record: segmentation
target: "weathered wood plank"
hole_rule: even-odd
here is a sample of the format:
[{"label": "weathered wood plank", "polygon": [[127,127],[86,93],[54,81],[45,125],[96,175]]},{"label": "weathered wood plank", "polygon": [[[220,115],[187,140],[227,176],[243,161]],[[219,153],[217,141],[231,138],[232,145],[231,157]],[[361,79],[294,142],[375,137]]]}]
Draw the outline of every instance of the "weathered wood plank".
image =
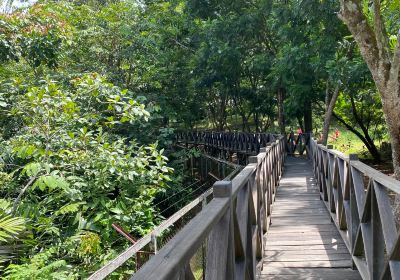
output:
[{"label": "weathered wood plank", "polygon": [[[272,223],[267,234],[264,238],[266,243],[264,252],[263,267],[259,280],[277,279],[361,279],[359,273],[350,269],[352,265],[352,261],[346,245],[331,220],[331,216],[320,197],[319,190],[312,175],[312,168],[308,161],[300,158],[288,158],[284,173],[275,197],[276,201],[273,207],[271,219]],[[327,168],[332,168],[326,160]]]},{"label": "weathered wood plank", "polygon": [[[294,226],[282,225],[284,226],[279,226],[276,224],[273,225],[275,226],[271,226],[270,231],[273,232],[273,231],[278,232],[307,232],[322,231],[335,232],[336,230],[332,224],[328,225],[306,225],[300,226],[302,225],[297,226],[293,225]],[[273,222],[275,220],[273,216],[272,218]]]},{"label": "weathered wood plank", "polygon": [[[338,280],[337,275],[337,274],[333,275],[317,275],[313,276],[293,275],[278,275],[280,276],[275,275],[271,276],[267,275],[264,276],[264,275],[259,278],[261,280],[318,280]],[[353,280],[357,280],[361,279],[360,276],[355,273],[355,274],[350,276],[346,276],[340,279]],[[341,276],[342,272],[338,272],[340,273]],[[334,270],[338,270],[340,269],[336,269]]]},{"label": "weathered wood plank", "polygon": [[339,254],[346,254],[348,259],[349,256],[348,251],[345,247],[342,247],[338,249],[329,249],[325,248],[319,249],[304,249],[307,247],[305,246],[299,250],[270,250],[266,249],[264,254],[266,257],[279,255],[280,256],[289,256],[300,255],[298,256],[307,255],[305,256],[312,255],[318,255],[323,256]]},{"label": "weathered wood plank", "polygon": [[329,238],[319,238],[321,239],[314,238],[316,239],[308,240],[282,240],[274,241],[267,240],[267,246],[279,246],[283,245],[287,246],[289,245],[293,246],[302,245],[334,245],[345,244],[341,239]]},{"label": "weathered wood plank", "polygon": [[279,200],[274,204],[274,208],[278,208],[285,206],[290,206],[294,208],[307,208],[310,206],[317,206],[319,207],[324,206],[318,201],[304,201],[286,200]]},{"label": "weathered wood plank", "polygon": [[[298,261],[285,261],[281,262],[275,261],[271,262],[266,260],[264,264],[266,266],[274,268],[291,268],[289,267],[298,268],[338,268],[336,267],[345,268],[350,268],[352,263],[351,260],[347,260],[327,261],[317,261],[319,260],[311,261],[308,260],[296,262]],[[341,279],[339,275],[338,274],[338,279]]]},{"label": "weathered wood plank", "polygon": [[320,237],[321,236],[329,237],[333,237],[335,236],[340,237],[340,234],[336,232],[327,231],[323,231],[315,232],[317,231],[305,232],[307,231],[299,232],[301,231],[295,232],[289,232],[285,233],[273,231],[271,230],[265,238],[269,237],[268,238],[276,236],[294,237],[311,236],[311,237],[314,236]]},{"label": "weathered wood plank", "polygon": [[262,271],[260,279],[264,280],[275,279],[336,279],[346,279],[350,280],[355,279],[361,279],[357,271],[350,269],[340,269],[318,268],[312,268],[314,269],[306,268],[269,268]]},{"label": "weathered wood plank", "polygon": [[306,221],[314,221],[318,222],[318,220],[326,220],[327,215],[326,214],[328,213],[324,213],[320,214],[316,213],[313,215],[300,215],[302,214],[288,216],[286,215],[274,215],[274,216],[276,220],[293,221],[299,221],[297,220]]},{"label": "weathered wood plank", "polygon": [[294,251],[311,250],[336,250],[347,249],[347,247],[343,244],[334,244],[330,245],[326,244],[309,244],[307,245],[274,245],[268,246],[269,250]]},{"label": "weathered wood plank", "polygon": [[291,226],[299,225],[304,225],[302,226],[309,225],[330,225],[332,221],[328,220],[324,220],[320,219],[319,220],[301,219],[299,217],[299,220],[287,219],[274,219],[272,220],[272,224],[274,224],[277,226],[293,225]]},{"label": "weathered wood plank", "polygon": [[316,208],[316,209],[305,210],[301,209],[300,210],[296,209],[283,209],[279,211],[274,211],[274,216],[275,218],[288,216],[292,216],[305,215],[309,216],[322,215],[327,215],[327,213],[326,209],[320,209]]},{"label": "weathered wood plank", "polygon": [[317,260],[318,261],[339,261],[337,260],[349,261],[349,254],[347,253],[342,253],[340,254],[332,254],[320,255],[322,254],[314,255],[295,255],[297,254],[291,255],[287,254],[283,255],[278,254],[274,256],[269,256],[265,257],[264,261],[275,262],[302,262],[313,261]]},{"label": "weathered wood plank", "polygon": [[268,242],[279,242],[292,241],[290,242],[297,241],[319,241],[317,242],[324,241],[328,241],[333,240],[336,242],[340,242],[344,243],[341,239],[340,235],[336,233],[337,234],[331,235],[333,236],[327,235],[320,236],[315,234],[309,235],[303,235],[305,234],[294,236],[296,235],[288,235],[284,234],[278,235],[272,235],[268,236],[267,241]]}]

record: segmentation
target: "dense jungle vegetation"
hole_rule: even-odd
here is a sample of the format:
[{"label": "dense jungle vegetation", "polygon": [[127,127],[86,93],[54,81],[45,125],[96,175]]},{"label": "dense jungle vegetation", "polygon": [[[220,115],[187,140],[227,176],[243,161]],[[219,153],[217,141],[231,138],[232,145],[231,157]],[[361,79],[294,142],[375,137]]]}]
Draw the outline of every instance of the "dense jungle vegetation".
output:
[{"label": "dense jungle vegetation", "polygon": [[[3,0],[0,24],[0,277],[7,279],[83,279],[130,245],[112,229],[111,224],[115,221],[137,238],[144,235],[166,216],[156,202],[184,188],[190,181],[183,168],[185,158],[190,157],[196,151],[177,151],[171,148],[176,130],[195,129],[287,133],[301,128],[303,132],[312,132],[323,143],[331,142],[344,151],[357,144],[365,155],[377,162],[392,160],[394,175],[400,180],[400,86],[399,80],[400,58],[400,0],[234,0],[133,0],[47,0],[31,1],[23,9],[17,1]],[[337,139],[331,133],[336,127],[352,141]],[[122,273],[113,275],[116,279],[128,277]]]}]

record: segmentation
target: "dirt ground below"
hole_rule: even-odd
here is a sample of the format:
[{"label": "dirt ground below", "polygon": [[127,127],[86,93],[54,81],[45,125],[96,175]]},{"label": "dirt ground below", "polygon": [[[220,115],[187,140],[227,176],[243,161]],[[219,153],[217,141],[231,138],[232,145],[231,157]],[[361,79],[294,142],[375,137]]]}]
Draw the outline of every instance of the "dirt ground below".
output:
[{"label": "dirt ground below", "polygon": [[363,159],[362,162],[383,173],[389,176],[393,176],[394,175],[393,166],[392,162],[389,160],[383,161],[379,163],[377,163],[372,160]]}]

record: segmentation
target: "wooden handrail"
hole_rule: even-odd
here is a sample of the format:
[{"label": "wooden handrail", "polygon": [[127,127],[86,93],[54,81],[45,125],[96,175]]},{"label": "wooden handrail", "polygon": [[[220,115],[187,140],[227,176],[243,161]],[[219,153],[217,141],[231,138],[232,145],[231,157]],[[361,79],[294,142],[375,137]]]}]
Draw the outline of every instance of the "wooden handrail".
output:
[{"label": "wooden handrail", "polygon": [[279,135],[267,133],[255,133],[233,132],[198,131],[192,131],[188,132],[176,132],[176,142],[187,145],[202,145],[207,153],[213,155],[217,155],[222,158],[224,158],[223,152],[238,153],[252,155],[257,155],[262,147],[264,147],[269,143],[278,139]]},{"label": "wooden handrail", "polygon": [[106,277],[122,265],[129,259],[135,256],[136,252],[137,253],[150,243],[154,243],[153,239],[160,235],[169,228],[191,210],[200,204],[206,201],[213,194],[213,190],[214,189],[210,188],[192,201],[183,207],[166,220],[156,227],[148,234],[139,239],[135,244],[131,246],[114,259],[98,270],[91,275],[87,280],[98,280],[103,279]]},{"label": "wooden handrail", "polygon": [[[131,246],[114,259],[98,270],[91,275],[88,279],[91,280],[97,279],[95,280],[103,279],[114,271],[128,260],[133,257],[141,250],[147,245],[155,242],[155,238],[160,235],[167,229],[170,227],[192,209],[200,204],[205,205],[207,200],[213,195],[213,189],[211,188],[192,201],[166,220],[164,221],[151,232],[143,237],[137,241],[137,243]],[[238,172],[243,168],[240,166],[235,164],[231,164],[232,167],[235,167],[235,170],[228,175],[224,180],[228,180],[233,177],[234,177],[233,181],[236,182],[239,180],[236,177],[240,178]],[[283,151],[284,146],[281,139],[280,146]],[[274,142],[273,146],[278,145]],[[247,170],[245,172],[241,174],[246,174]],[[271,151],[271,154],[276,152]],[[204,137],[207,134],[203,134]],[[270,143],[266,143],[267,146]]]},{"label": "wooden handrail", "polygon": [[231,181],[220,181],[215,183],[213,188],[214,197],[210,203],[197,215],[166,245],[141,268],[131,279],[133,280],[194,279],[190,264],[190,260],[203,243],[207,242],[205,274],[205,279],[255,279],[257,262],[262,258],[264,241],[263,236],[268,229],[274,197],[281,174],[285,155],[284,151],[286,139],[282,138],[273,142],[268,148],[262,148],[259,155],[250,158],[250,163]]},{"label": "wooden handrail", "polygon": [[305,151],[310,152],[306,150],[309,148],[309,142],[311,138],[312,134],[310,133],[305,133],[295,134],[292,132],[288,135],[287,142],[287,146],[286,148],[289,155],[295,154],[297,150],[299,154],[303,155]]},{"label": "wooden handrail", "polygon": [[315,140],[311,140],[309,146],[310,151],[309,155],[313,162],[315,177],[319,186],[321,197],[324,201],[330,213],[350,252],[355,265],[363,279],[400,279],[400,234],[396,227],[396,220],[390,196],[400,195],[400,182],[359,161],[356,155],[346,156],[339,152],[322,145],[317,144]]},{"label": "wooden handrail", "polygon": [[153,279],[162,280],[177,279],[177,275],[187,264],[187,260],[191,258],[201,245],[215,225],[219,222],[221,218],[226,212],[229,206],[230,198],[216,198],[211,201],[206,208],[202,211],[190,222],[168,243],[159,252],[159,253],[149,260],[135,275],[132,279]]}]

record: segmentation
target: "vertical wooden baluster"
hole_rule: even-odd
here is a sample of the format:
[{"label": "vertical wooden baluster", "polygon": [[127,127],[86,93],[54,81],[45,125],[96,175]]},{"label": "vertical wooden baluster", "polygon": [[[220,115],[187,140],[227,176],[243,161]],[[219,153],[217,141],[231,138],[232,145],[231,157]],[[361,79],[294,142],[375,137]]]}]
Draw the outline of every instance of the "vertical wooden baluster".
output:
[{"label": "vertical wooden baluster", "polygon": [[358,213],[358,208],[356,198],[353,181],[352,174],[351,161],[357,161],[358,159],[358,155],[356,154],[350,154],[349,156],[348,177],[348,181],[350,193],[350,210],[351,216],[350,235],[350,239],[351,249],[352,247],[351,253],[353,254],[354,252],[356,237],[360,221]]},{"label": "vertical wooden baluster", "polygon": [[[232,225],[232,204],[224,214],[220,221],[213,228],[208,238],[206,268],[206,280],[218,280],[233,279],[234,259],[233,252],[233,239],[231,235],[233,234]],[[213,190],[214,198],[228,198],[232,196],[232,183],[229,181],[218,181],[214,183]]]},{"label": "vertical wooden baluster", "polygon": [[154,255],[157,254],[158,249],[157,244],[157,234],[155,233],[154,232],[151,236],[151,242],[153,249]]},{"label": "vertical wooden baluster", "polygon": [[266,168],[267,164],[266,147],[262,148],[260,148],[260,153],[264,156],[262,157],[261,172],[261,189],[262,189],[261,193],[263,204],[263,208],[262,212],[263,216],[263,233],[266,233],[268,228],[268,217],[270,210],[270,201],[268,195],[269,197],[267,178],[267,170]]},{"label": "vertical wooden baluster", "polygon": [[256,190],[255,201],[255,209],[257,228],[257,244],[256,257],[261,259],[263,255],[263,244],[262,239],[263,241],[264,215],[262,212],[263,202],[263,192],[261,186],[261,177],[260,158],[257,156],[252,156],[248,159],[250,164],[255,164],[256,168],[254,182],[255,185],[254,188]]},{"label": "vertical wooden baluster", "polygon": [[385,241],[383,235],[382,228],[382,224],[376,197],[375,190],[375,186],[372,180],[370,187],[372,192],[371,195],[371,207],[372,239],[372,261],[371,274],[373,279],[379,279],[383,271],[384,267],[384,258],[385,254],[384,249],[384,245]]}]

